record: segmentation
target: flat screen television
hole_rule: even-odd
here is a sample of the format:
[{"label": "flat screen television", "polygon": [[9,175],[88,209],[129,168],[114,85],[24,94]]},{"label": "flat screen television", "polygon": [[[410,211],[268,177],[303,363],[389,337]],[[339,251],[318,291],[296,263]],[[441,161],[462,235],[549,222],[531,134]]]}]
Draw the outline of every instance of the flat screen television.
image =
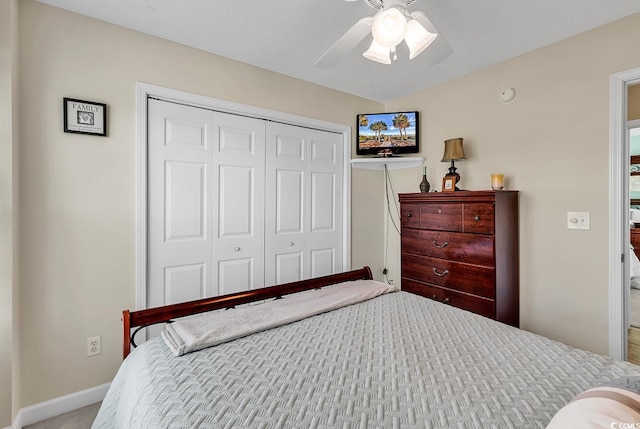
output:
[{"label": "flat screen television", "polygon": [[403,112],[357,114],[357,155],[391,156],[402,154],[419,152],[419,111],[406,111]]}]

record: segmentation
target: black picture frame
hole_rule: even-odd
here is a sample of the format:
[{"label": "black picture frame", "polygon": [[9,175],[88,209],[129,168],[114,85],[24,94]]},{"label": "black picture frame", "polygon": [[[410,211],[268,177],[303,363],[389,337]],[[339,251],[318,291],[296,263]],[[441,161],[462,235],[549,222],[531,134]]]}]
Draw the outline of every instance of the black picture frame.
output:
[{"label": "black picture frame", "polygon": [[63,115],[64,133],[70,133],[101,136],[106,138],[107,134],[107,104],[64,97],[63,100]]}]

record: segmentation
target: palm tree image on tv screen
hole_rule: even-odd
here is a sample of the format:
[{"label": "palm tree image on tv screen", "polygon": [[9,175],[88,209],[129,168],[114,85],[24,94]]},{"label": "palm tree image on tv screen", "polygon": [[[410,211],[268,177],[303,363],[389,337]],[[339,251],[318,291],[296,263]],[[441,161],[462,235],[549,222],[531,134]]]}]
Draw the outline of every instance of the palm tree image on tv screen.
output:
[{"label": "palm tree image on tv screen", "polygon": [[364,114],[358,115],[359,128],[358,139],[358,146],[360,150],[375,149],[380,149],[408,147],[414,147],[417,145],[416,112],[403,112],[399,113],[392,113]]}]

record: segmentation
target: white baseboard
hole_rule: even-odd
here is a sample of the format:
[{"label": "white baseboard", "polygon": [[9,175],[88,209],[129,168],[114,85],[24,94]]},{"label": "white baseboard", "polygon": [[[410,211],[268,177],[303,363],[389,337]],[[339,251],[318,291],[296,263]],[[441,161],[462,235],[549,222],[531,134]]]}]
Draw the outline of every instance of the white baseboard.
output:
[{"label": "white baseboard", "polygon": [[12,426],[4,429],[21,429],[25,426],[31,425],[59,415],[68,412],[99,402],[103,400],[111,383],[107,383],[102,385],[87,389],[23,408],[18,412]]}]

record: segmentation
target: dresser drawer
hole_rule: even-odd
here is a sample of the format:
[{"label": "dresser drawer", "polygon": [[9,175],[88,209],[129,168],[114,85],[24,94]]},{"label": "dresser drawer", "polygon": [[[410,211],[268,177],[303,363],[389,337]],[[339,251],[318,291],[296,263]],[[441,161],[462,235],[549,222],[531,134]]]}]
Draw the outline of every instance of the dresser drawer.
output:
[{"label": "dresser drawer", "polygon": [[420,203],[415,203],[413,204],[401,204],[401,227],[406,228],[420,228]]},{"label": "dresser drawer", "polygon": [[472,264],[494,267],[494,240],[493,236],[448,232],[410,229],[402,230],[401,245],[403,253],[434,257]]},{"label": "dresser drawer", "polygon": [[640,250],[640,228],[636,229],[637,228],[631,228],[630,233],[631,244],[634,248],[635,249]]},{"label": "dresser drawer", "polygon": [[446,287],[446,288],[481,296],[486,298],[495,299],[495,269],[491,267],[487,267],[472,265],[429,257],[406,254],[402,254],[402,276],[423,282]]},{"label": "dresser drawer", "polygon": [[463,231],[467,233],[475,233],[492,235],[494,232],[494,205],[487,203],[477,203],[473,204],[464,204],[463,209]]},{"label": "dresser drawer", "polygon": [[462,232],[462,219],[463,207],[462,203],[430,203],[428,204],[421,204],[420,213],[420,228],[432,230],[451,231],[455,231]]},{"label": "dresser drawer", "polygon": [[415,281],[402,277],[402,290],[414,293],[459,308],[476,313],[489,318],[495,318],[495,301],[445,289],[437,286]]}]

